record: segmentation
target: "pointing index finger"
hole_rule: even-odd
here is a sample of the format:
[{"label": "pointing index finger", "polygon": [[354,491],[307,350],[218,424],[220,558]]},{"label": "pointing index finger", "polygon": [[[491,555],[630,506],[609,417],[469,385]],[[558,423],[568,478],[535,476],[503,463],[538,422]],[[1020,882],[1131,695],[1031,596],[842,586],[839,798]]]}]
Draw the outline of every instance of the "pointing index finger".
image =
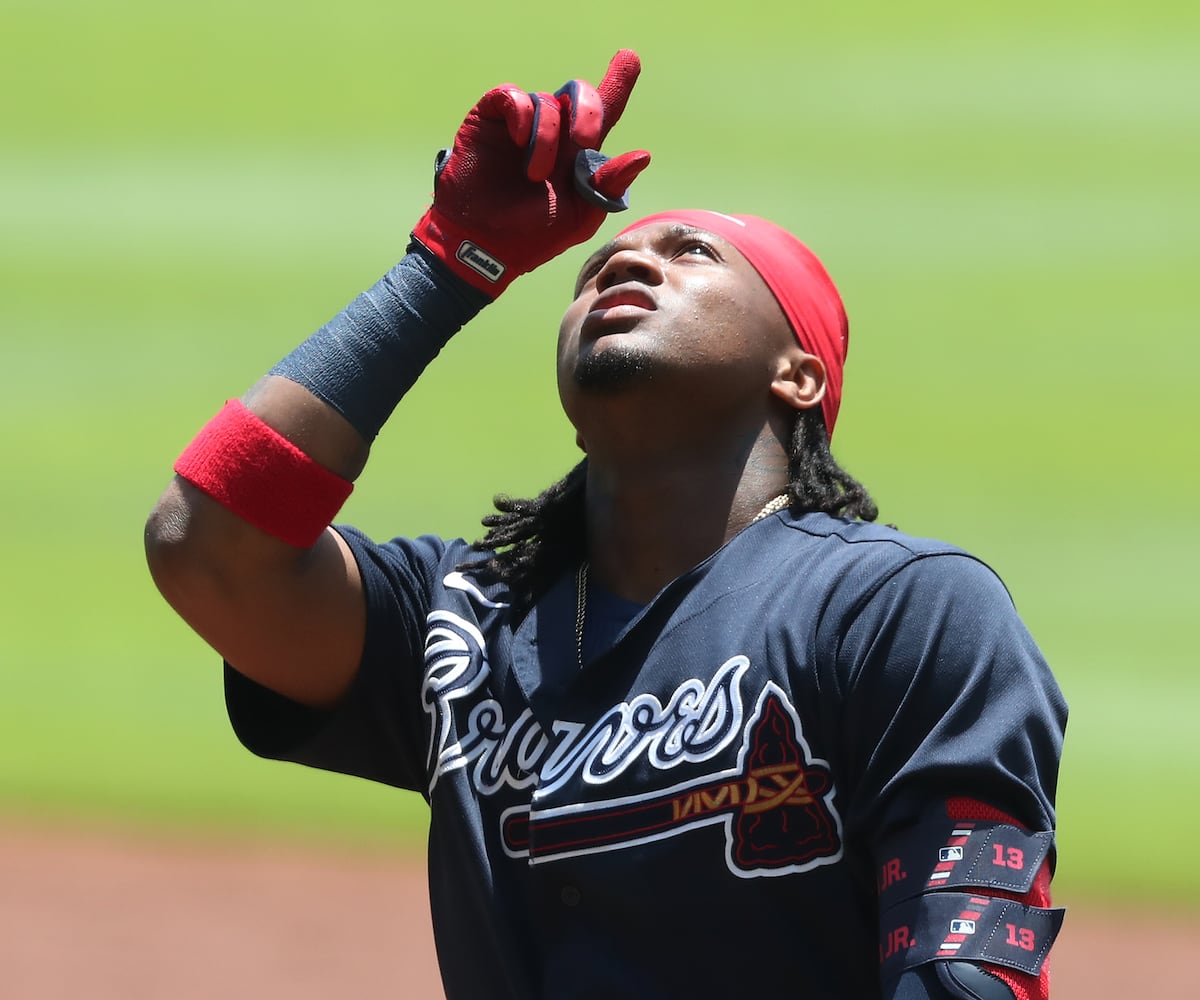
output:
[{"label": "pointing index finger", "polygon": [[603,139],[620,118],[624,111],[630,95],[641,71],[641,63],[637,53],[629,49],[621,49],[614,55],[602,80],[597,89],[603,110],[603,125],[600,138]]}]

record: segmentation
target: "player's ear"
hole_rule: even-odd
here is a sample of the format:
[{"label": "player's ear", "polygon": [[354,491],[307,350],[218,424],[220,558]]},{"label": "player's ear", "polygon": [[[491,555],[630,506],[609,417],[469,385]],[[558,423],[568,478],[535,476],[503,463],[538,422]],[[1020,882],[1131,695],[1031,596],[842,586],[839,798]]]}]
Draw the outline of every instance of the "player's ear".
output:
[{"label": "player's ear", "polygon": [[816,356],[807,353],[797,347],[778,359],[775,377],[770,386],[770,392],[794,409],[807,409],[820,404],[826,392],[826,370],[823,362]]}]

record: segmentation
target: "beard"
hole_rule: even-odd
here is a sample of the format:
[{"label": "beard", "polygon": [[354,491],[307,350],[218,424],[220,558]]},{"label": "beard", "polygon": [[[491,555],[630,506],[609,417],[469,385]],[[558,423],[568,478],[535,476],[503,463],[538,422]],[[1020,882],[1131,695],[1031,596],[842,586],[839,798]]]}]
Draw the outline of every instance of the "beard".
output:
[{"label": "beard", "polygon": [[630,346],[613,346],[601,351],[590,351],[580,358],[573,375],[575,384],[582,389],[605,392],[614,392],[654,380],[657,367],[654,357],[646,352]]}]

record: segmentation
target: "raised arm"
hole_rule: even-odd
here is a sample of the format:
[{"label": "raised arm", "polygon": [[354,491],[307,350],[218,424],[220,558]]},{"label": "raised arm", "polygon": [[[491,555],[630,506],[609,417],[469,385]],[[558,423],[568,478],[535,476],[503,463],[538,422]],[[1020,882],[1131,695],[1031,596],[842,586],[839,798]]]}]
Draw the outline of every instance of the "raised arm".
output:
[{"label": "raised arm", "polygon": [[163,596],[189,625],[243,675],[304,705],[330,706],[340,699],[357,673],[365,631],[365,604],[359,572],[341,536],[328,527],[365,464],[371,443],[400,399],[453,333],[518,277],[595,234],[607,212],[625,208],[624,192],[650,159],[640,150],[609,159],[597,149],[623,110],[641,67],[634,52],[616,54],[599,88],[575,79],[553,94],[529,93],[509,84],[490,90],[469,112],[449,149],[439,153],[433,203],[415,227],[409,252],[393,269],[210,421],[175,464],[176,474],[146,521],[145,542],[150,571]]}]

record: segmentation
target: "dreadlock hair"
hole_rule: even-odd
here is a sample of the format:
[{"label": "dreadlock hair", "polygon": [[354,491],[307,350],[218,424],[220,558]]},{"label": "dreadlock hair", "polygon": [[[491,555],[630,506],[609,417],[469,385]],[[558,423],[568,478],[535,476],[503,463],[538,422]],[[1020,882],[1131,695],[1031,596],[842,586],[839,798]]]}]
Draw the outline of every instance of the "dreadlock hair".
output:
[{"label": "dreadlock hair", "polygon": [[[587,463],[585,458],[559,481],[532,499],[518,499],[499,494],[494,501],[498,513],[485,516],[481,523],[488,529],[483,538],[472,544],[472,550],[487,554],[485,558],[460,564],[459,570],[483,572],[508,586],[516,603],[529,604],[550,585],[563,569],[584,559],[585,486]],[[852,519],[875,521],[879,510],[864,486],[840,467],[832,456],[821,408],[811,407],[797,412],[788,452],[790,509],[795,513],[821,512]]]},{"label": "dreadlock hair", "polygon": [[480,571],[508,585],[517,604],[529,603],[548,586],[561,568],[582,561],[584,554],[585,486],[587,463],[585,458],[562,479],[531,499],[520,499],[501,494],[493,500],[498,513],[483,516],[481,523],[488,530],[483,538],[472,544],[472,551],[488,552],[488,557],[459,565],[461,571]]},{"label": "dreadlock hair", "polygon": [[830,450],[830,441],[820,407],[799,410],[793,428],[791,443],[788,453],[790,507],[795,513],[822,512],[851,519],[874,521],[878,516],[878,508],[864,486],[838,465]]}]

